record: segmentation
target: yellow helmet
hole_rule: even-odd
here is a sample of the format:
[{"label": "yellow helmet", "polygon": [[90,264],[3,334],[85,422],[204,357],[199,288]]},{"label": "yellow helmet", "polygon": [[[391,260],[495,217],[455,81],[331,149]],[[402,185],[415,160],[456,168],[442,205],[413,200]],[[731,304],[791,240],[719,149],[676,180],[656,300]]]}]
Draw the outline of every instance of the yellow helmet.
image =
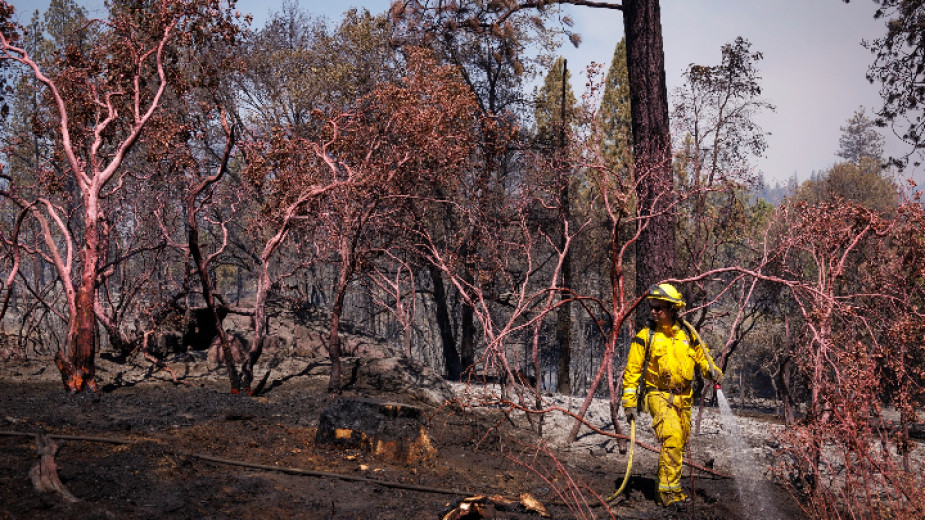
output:
[{"label": "yellow helmet", "polygon": [[673,286],[667,283],[653,285],[650,289],[646,298],[665,301],[670,303],[679,309],[683,309],[686,305],[680,292]]}]

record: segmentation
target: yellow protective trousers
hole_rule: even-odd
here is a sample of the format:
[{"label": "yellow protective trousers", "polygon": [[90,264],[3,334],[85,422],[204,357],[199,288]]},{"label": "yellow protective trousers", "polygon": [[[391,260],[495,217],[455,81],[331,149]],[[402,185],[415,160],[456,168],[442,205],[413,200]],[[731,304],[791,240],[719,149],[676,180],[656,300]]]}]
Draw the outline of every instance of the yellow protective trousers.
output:
[{"label": "yellow protective trousers", "polygon": [[664,391],[650,389],[647,396],[649,411],[653,418],[653,427],[661,447],[658,463],[658,484],[659,500],[663,506],[685,499],[686,495],[682,492],[681,481],[684,451],[690,435],[691,425],[691,400],[683,396]]}]

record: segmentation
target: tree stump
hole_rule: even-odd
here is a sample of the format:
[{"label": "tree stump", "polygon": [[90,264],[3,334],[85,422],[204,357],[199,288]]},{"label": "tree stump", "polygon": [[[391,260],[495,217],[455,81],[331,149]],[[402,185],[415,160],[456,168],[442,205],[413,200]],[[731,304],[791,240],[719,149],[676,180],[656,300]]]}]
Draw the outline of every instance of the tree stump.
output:
[{"label": "tree stump", "polygon": [[58,493],[68,502],[76,502],[79,500],[68,491],[60,480],[57,472],[57,468],[54,459],[59,447],[52,439],[40,434],[36,436],[36,450],[41,459],[29,470],[29,476],[36,490],[40,492],[54,492]]},{"label": "tree stump", "polygon": [[316,437],[316,443],[363,449],[377,456],[403,463],[412,464],[433,458],[436,454],[423,423],[423,413],[420,408],[406,404],[368,399],[345,398],[340,400],[322,412]]}]

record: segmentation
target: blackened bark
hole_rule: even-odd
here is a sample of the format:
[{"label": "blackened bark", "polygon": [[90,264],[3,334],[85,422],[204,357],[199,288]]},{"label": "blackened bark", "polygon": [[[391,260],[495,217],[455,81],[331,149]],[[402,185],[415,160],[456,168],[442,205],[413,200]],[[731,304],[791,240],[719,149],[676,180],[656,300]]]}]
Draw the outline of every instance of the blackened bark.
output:
[{"label": "blackened bark", "polygon": [[93,310],[95,293],[95,285],[91,279],[90,283],[84,282],[77,292],[76,299],[76,316],[72,317],[75,322],[70,334],[67,354],[59,350],[55,357],[55,362],[61,374],[65,388],[72,393],[81,392],[85,390],[97,391],[95,375],[96,318]]},{"label": "blackened bark", "polygon": [[[219,338],[221,350],[229,377],[231,393],[236,394],[240,392],[242,388],[240,375],[237,369],[229,338],[222,324],[222,319],[219,315],[215,302],[210,273],[200,248],[199,243],[198,225],[195,220],[195,214],[193,210],[193,200],[191,196],[187,201],[188,244],[191,254],[200,276],[203,297],[209,312],[214,320]],[[248,378],[247,385],[244,390],[249,393],[250,378]]]},{"label": "blackened bark", "polygon": [[349,274],[345,276],[347,268],[342,266],[342,271],[338,285],[332,310],[328,346],[329,355],[332,365],[328,388],[328,393],[337,394],[341,392],[341,358],[339,331],[339,324],[343,311],[343,305],[349,279]]},{"label": "blackened bark", "polygon": [[455,344],[446,296],[446,292],[441,271],[435,267],[431,266],[429,272],[433,287],[433,296],[435,307],[435,316],[441,339],[445,365],[446,377],[450,380],[455,381],[459,380],[462,370],[461,360]]},{"label": "blackened bark", "polygon": [[87,196],[84,200],[86,211],[84,236],[85,244],[82,254],[83,258],[83,270],[75,298],[75,304],[70,317],[67,353],[57,352],[55,362],[61,373],[63,382],[67,390],[72,393],[88,390],[96,392],[95,369],[96,337],[97,332],[95,311],[97,273],[101,258],[100,237],[100,222],[102,218],[97,199]]},{"label": "blackened bark", "polygon": [[[558,345],[558,353],[557,384],[558,392],[567,395],[571,394],[570,374],[571,356],[571,311],[569,303],[562,303],[557,312],[556,340]],[[566,260],[566,265],[563,266],[563,282],[562,286],[567,289],[570,285],[570,275],[568,265],[568,260]],[[567,292],[563,292],[560,297],[563,301],[571,297]]]},{"label": "blackened bark", "polygon": [[791,358],[785,357],[778,371],[779,399],[782,402],[785,425],[791,425],[795,423],[796,417],[793,406],[795,402],[791,385],[793,374],[793,364]]},{"label": "blackened bark", "polygon": [[461,336],[460,347],[461,363],[464,369],[473,366],[475,362],[475,336],[474,311],[470,304],[463,303],[461,311]]},{"label": "blackened bark", "polygon": [[[568,303],[562,303],[557,311],[556,339],[558,347],[557,389],[560,394],[571,395],[570,373],[571,355],[571,307]],[[571,220],[570,207],[570,175],[565,171],[560,197],[561,225],[560,250],[565,248],[567,240],[566,234],[568,230],[566,224]],[[566,136],[566,123],[567,61],[563,59],[560,106],[560,126],[559,145],[560,153],[565,154]],[[571,255],[566,252],[562,267],[562,274],[560,300],[564,302],[572,296],[567,292],[571,286]],[[568,167],[567,162],[561,166]]]},{"label": "blackened bark", "polygon": [[[666,211],[672,201],[673,173],[671,167],[671,156],[667,92],[665,76],[663,44],[660,20],[659,0],[626,0],[623,5],[627,52],[627,63],[631,100],[632,132],[634,147],[634,170],[637,181],[637,211],[643,218]],[[637,243],[636,282],[638,292],[646,291],[651,285],[661,280],[675,276],[676,262],[673,213],[667,212],[643,221],[644,228]],[[643,327],[646,317],[644,312],[638,312],[636,321],[639,327]]]},{"label": "blackened bark", "polygon": [[[328,392],[332,394],[339,394],[341,390],[341,354],[339,332],[339,323],[342,317],[345,297],[350,281],[356,269],[356,245],[359,238],[359,229],[363,226],[356,226],[351,237],[341,237],[341,267],[332,308],[328,347],[329,355],[332,365],[328,388]],[[361,218],[361,222],[366,220]]]},{"label": "blackened bark", "polygon": [[[460,342],[459,349],[463,370],[467,370],[475,364],[475,334],[474,309],[468,302],[462,300],[460,314]],[[460,257],[467,259],[472,252],[468,245],[478,243],[479,235],[478,231],[473,231],[469,238],[460,250]],[[476,267],[468,260],[463,269],[462,277],[465,284],[471,287],[474,282],[473,273]]]}]

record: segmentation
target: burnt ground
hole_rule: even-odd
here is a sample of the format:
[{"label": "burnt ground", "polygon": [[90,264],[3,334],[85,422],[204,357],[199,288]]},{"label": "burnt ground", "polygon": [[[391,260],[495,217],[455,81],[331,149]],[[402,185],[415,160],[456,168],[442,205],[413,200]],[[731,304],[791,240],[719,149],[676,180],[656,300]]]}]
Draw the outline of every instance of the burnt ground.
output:
[{"label": "burnt ground", "polygon": [[[540,443],[519,417],[509,419],[498,408],[473,410],[438,403],[453,393],[449,386],[403,361],[373,369],[357,360],[344,396],[384,399],[421,406],[427,414],[426,428],[438,453],[434,459],[412,465],[385,460],[357,450],[315,444],[320,413],[337,399],[326,394],[327,365],[323,360],[299,359],[277,360],[264,394],[258,397],[229,395],[223,375],[203,359],[188,359],[172,364],[183,382],[178,385],[143,361],[126,365],[100,360],[99,377],[103,390],[98,394],[66,395],[52,363],[4,361],[0,368],[0,519],[248,519],[289,518],[312,519],[441,519],[449,503],[471,494],[500,495],[514,499],[527,492],[546,506],[552,518],[576,518],[583,514],[566,506],[554,489],[564,489],[567,479],[537,446],[546,446],[592,501],[592,492],[605,496],[613,492],[625,469],[626,456],[619,453],[614,442],[583,432],[580,446],[556,448],[556,442]],[[611,508],[616,518],[751,518],[739,501],[734,480],[697,474],[693,481],[685,470],[684,487],[694,486],[694,501],[684,511],[667,511],[653,504],[655,455],[638,448],[628,496]],[[37,461],[35,433],[52,435],[61,446],[55,458],[60,480],[77,501],[68,503],[60,494],[36,492],[27,473]],[[763,499],[773,501],[781,518],[799,518],[803,514],[787,492],[774,485]],[[541,518],[535,512],[498,510],[495,518]],[[609,518],[606,509],[593,503],[584,518]],[[272,468],[308,470],[315,475],[297,474]],[[258,468],[218,461],[214,458],[263,466]]]}]

